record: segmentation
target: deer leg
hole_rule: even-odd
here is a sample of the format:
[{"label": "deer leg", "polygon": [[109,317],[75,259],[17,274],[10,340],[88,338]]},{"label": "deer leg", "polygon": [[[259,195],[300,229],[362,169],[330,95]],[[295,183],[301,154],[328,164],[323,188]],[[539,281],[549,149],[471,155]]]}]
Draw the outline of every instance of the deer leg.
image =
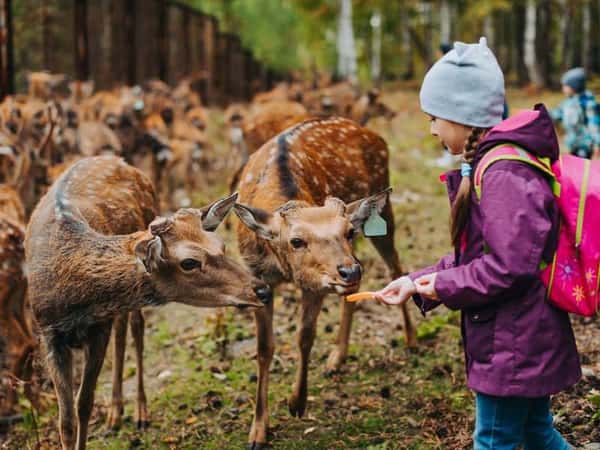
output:
[{"label": "deer leg", "polygon": [[274,353],[274,340],[272,323],[273,319],[273,301],[261,308],[255,312],[255,321],[257,333],[257,355],[258,377],[256,400],[254,416],[248,442],[248,450],[258,450],[266,447],[269,418],[268,407],[268,393],[269,369]]},{"label": "deer leg", "polygon": [[104,325],[99,327],[90,334],[90,339],[85,348],[85,364],[80,387],[77,397],[77,412],[78,422],[77,445],[77,450],[84,450],[86,446],[89,421],[93,407],[94,401],[94,393],[98,377],[100,373],[104,360],[110,336],[111,329],[110,325]]},{"label": "deer leg", "polygon": [[326,364],[326,374],[330,374],[339,371],[347,356],[352,323],[354,311],[356,310],[356,303],[348,302],[342,296],[340,312],[341,313],[340,322],[340,326],[336,340],[336,347],[331,351]]},{"label": "deer leg", "polygon": [[[13,343],[14,349],[11,353],[12,364],[9,369],[11,374],[15,379],[24,383],[24,391],[25,395],[30,401],[34,408],[39,409],[39,400],[35,391],[31,386],[31,382],[33,370],[33,354],[36,347],[36,344],[30,336],[19,334],[17,339],[16,335]],[[17,389],[11,387],[7,393],[5,409],[8,414],[14,412],[13,408],[17,401]]]},{"label": "deer leg", "polygon": [[19,316],[19,305],[22,308],[24,300],[24,290],[13,286],[8,285],[0,289],[1,325],[5,342],[7,377],[2,381],[6,388],[5,398],[0,407],[0,413],[3,415],[10,415],[14,413],[14,406],[17,401],[17,380],[21,379],[23,363],[23,355],[26,350],[26,346],[29,340],[26,331],[22,326]]},{"label": "deer leg", "polygon": [[144,345],[144,339],[145,321],[141,310],[136,310],[131,313],[131,330],[134,341],[136,353],[136,359],[137,393],[135,419],[138,429],[144,429],[148,428],[149,424],[146,395],[145,396],[144,381],[143,359]]},{"label": "deer leg", "polygon": [[122,313],[115,318],[113,325],[113,357],[112,397],[111,406],[107,418],[107,427],[112,430],[120,429],[124,406],[122,390],[123,384],[123,373],[127,331],[128,313]]},{"label": "deer leg", "polygon": [[72,354],[70,349],[64,345],[58,343],[56,338],[44,338],[44,341],[47,354],[47,362],[49,373],[53,383],[57,398],[59,409],[59,430],[60,438],[63,450],[73,450],[75,445],[75,416],[73,398],[73,383]]},{"label": "deer leg", "polygon": [[[394,245],[394,236],[395,228],[392,207],[388,200],[382,212],[382,216],[386,221],[388,225],[388,233],[384,236],[371,238],[371,241],[382,258],[388,268],[389,274],[393,279],[400,277],[403,273],[400,262],[399,257]],[[415,349],[417,346],[416,330],[413,323],[406,303],[401,306],[404,320],[404,329],[406,344],[409,349]]]},{"label": "deer leg", "polygon": [[316,334],[316,329],[317,319],[320,312],[323,300],[323,296],[317,297],[311,294],[303,293],[302,304],[302,311],[300,319],[297,341],[300,352],[300,364],[298,368],[292,393],[288,400],[288,407],[292,416],[302,417],[305,412],[308,388],[307,387],[307,381],[309,358]]},{"label": "deer leg", "polygon": [[34,385],[34,379],[33,375],[34,371],[33,364],[34,353],[37,345],[28,345],[24,350],[22,358],[23,364],[21,370],[22,378],[25,382],[24,391],[25,397],[28,399],[35,409],[39,410],[41,407],[41,403],[39,397],[38,385]]}]

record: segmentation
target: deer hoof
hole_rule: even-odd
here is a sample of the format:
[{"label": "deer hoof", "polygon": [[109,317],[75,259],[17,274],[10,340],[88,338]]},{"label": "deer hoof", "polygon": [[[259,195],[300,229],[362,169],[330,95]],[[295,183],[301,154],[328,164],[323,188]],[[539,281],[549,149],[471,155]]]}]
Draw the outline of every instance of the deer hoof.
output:
[{"label": "deer hoof", "polygon": [[405,352],[406,356],[410,357],[411,356],[417,355],[419,354],[419,350],[418,346],[414,345],[416,346],[408,346],[405,348]]},{"label": "deer hoof", "polygon": [[121,417],[115,417],[114,415],[110,415],[107,420],[107,428],[109,432],[112,431],[118,431],[121,427]]},{"label": "deer hoof", "polygon": [[145,430],[149,428],[150,424],[151,423],[147,420],[138,420],[137,423],[137,429],[140,430]]},{"label": "deer hoof", "polygon": [[302,400],[297,397],[293,395],[288,399],[288,406],[290,414],[294,417],[302,418],[304,414],[306,407],[306,399]]},{"label": "deer hoof", "polygon": [[331,352],[329,356],[326,364],[325,375],[330,376],[334,374],[339,372],[342,365],[343,365],[346,356],[342,356],[341,352],[336,348]]},{"label": "deer hoof", "polygon": [[251,442],[250,444],[249,442],[246,448],[248,450],[261,450],[266,449],[268,444],[267,443]]}]

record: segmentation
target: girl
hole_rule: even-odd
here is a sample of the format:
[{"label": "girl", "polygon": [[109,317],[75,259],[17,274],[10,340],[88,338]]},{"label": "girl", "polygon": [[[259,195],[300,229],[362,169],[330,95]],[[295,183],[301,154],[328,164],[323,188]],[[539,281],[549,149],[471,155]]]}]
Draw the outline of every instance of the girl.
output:
[{"label": "girl", "polygon": [[462,154],[462,170],[449,172],[445,177],[451,204],[451,237],[456,252],[443,258],[435,265],[394,281],[378,293],[379,299],[388,304],[401,305],[412,296],[423,313],[441,304],[462,312],[462,332],[466,361],[468,387],[476,392],[476,423],[474,437],[474,449],[514,450],[521,445],[526,449],[561,450],[571,448],[554,428],[549,408],[550,396],[576,383],[581,375],[579,359],[568,315],[546,302],[546,290],[539,278],[539,263],[552,257],[556,244],[558,227],[558,211],[549,183],[539,170],[521,162],[502,160],[491,165],[485,173],[481,200],[475,196],[471,180],[475,167],[485,152],[502,143],[514,144],[538,156],[557,160],[559,151],[552,121],[543,105],[538,105],[532,119],[525,123],[510,119],[501,123],[505,93],[503,75],[493,54],[482,37],[479,44],[456,43],[453,50],[440,59],[426,75],[420,93],[421,108],[431,119],[431,132],[454,154]]}]

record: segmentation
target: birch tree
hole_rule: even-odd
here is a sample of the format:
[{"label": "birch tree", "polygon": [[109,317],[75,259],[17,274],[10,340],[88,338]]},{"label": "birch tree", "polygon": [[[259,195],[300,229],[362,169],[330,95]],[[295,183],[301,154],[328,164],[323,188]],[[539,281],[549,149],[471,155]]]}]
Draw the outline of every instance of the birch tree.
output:
[{"label": "birch tree", "polygon": [[370,19],[370,23],[372,31],[372,43],[371,66],[371,76],[373,83],[378,85],[381,79],[381,45],[382,47],[381,34],[382,20],[380,12],[377,10]]},{"label": "birch tree", "polygon": [[448,0],[441,0],[440,7],[440,42],[443,43],[449,44],[451,39],[452,27],[452,19],[451,8]]},{"label": "birch tree", "polygon": [[340,76],[348,79],[352,82],[357,82],[357,64],[352,19],[352,4],[351,0],[340,0],[340,6],[338,24],[337,44],[338,62],[337,69]]},{"label": "birch tree", "polygon": [[530,81],[535,85],[540,87],[544,85],[544,79],[541,73],[537,57],[536,46],[537,26],[536,28],[537,16],[537,9],[536,0],[527,0],[526,5],[525,21],[524,44],[524,62],[527,69]]}]

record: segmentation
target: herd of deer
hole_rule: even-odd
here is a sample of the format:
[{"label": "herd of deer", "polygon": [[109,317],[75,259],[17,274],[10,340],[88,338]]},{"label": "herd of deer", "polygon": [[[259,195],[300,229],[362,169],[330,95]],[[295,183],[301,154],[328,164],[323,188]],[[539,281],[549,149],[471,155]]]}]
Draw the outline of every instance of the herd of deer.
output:
[{"label": "herd of deer", "polygon": [[[202,307],[252,307],[256,321],[258,381],[254,418],[249,437],[249,448],[258,449],[267,444],[269,367],[274,353],[272,289],[284,282],[293,283],[302,291],[298,332],[299,368],[288,404],[291,415],[302,417],[306,407],[309,357],[316,333],[316,323],[325,295],[335,292],[342,297],[341,320],[337,342],[327,362],[327,371],[338,370],[346,357],[355,304],[343,301],[343,296],[358,291],[363,270],[353,251],[353,241],[375,209],[388,223],[388,235],[371,239],[393,278],[402,272],[394,244],[394,222],[389,197],[388,148],[383,139],[363,126],[370,117],[393,114],[378,100],[376,90],[360,97],[347,82],[311,90],[299,84],[281,84],[270,92],[258,94],[250,105],[231,105],[224,114],[232,151],[241,163],[231,183],[236,193],[199,209],[191,208],[189,198],[176,193],[190,193],[205,186],[207,173],[226,157],[212,149],[206,136],[208,121],[192,76],[172,88],[159,81],[94,93],[91,82],[70,82],[62,75],[30,73],[28,94],[6,98],[0,105],[0,362],[3,366],[0,416],[15,414],[16,397],[15,380],[25,380],[25,394],[36,404],[36,392],[31,382],[33,354],[41,348],[59,405],[59,430],[62,449],[85,448],[96,383],[112,333],[113,339],[113,396],[107,419],[109,428],[119,428],[123,411],[122,387],[124,354],[128,324],[135,342],[138,392],[135,419],[141,429],[149,423],[143,379],[144,320],[142,308],[176,302]],[[237,238],[244,265],[226,255],[223,242],[214,232],[232,208],[239,219]],[[73,392],[73,350],[83,350],[84,366],[76,398]],[[416,346],[416,335],[407,309],[403,310],[407,346]]]}]

